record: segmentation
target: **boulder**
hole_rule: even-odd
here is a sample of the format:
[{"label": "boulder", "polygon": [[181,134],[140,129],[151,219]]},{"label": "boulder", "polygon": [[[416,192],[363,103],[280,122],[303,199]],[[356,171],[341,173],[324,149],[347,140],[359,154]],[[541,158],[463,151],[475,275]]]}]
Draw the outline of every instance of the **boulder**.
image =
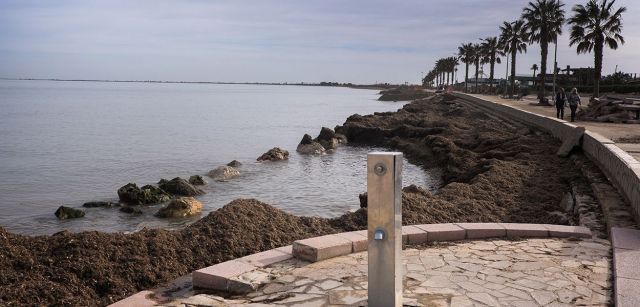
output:
[{"label": "boulder", "polygon": [[336,137],[336,133],[331,129],[326,127],[322,127],[320,132],[317,138],[318,141],[323,140],[327,141],[332,139]]},{"label": "boulder", "polygon": [[210,171],[209,170],[208,176],[217,181],[227,181],[233,178],[240,176],[240,172],[236,169],[230,166],[222,166],[217,168]]},{"label": "boulder", "polygon": [[329,140],[319,140],[318,142],[321,146],[327,150],[332,150],[336,149],[339,145],[340,144],[338,139],[336,138],[332,138]]},{"label": "boulder", "polygon": [[198,175],[193,175],[192,177],[191,175],[188,181],[188,182],[193,185],[206,185],[207,183],[203,178],[202,176]]},{"label": "boulder", "polygon": [[164,218],[176,218],[192,216],[201,213],[203,206],[199,201],[192,197],[178,197],[172,201],[165,207],[160,209],[156,214],[157,217]]},{"label": "boulder", "polygon": [[[310,142],[306,144],[302,142],[306,142],[305,138],[303,137],[303,139],[299,145],[297,146],[296,151],[301,154],[308,154],[317,155],[324,154],[325,152],[325,147],[319,143],[314,141],[310,141]],[[309,135],[305,134],[305,137]]]},{"label": "boulder", "polygon": [[89,208],[93,208],[100,207],[110,208],[114,207],[118,205],[119,204],[105,201],[92,201],[90,202],[85,202],[83,205],[83,207]]},{"label": "boulder", "polygon": [[368,206],[368,196],[367,192],[363,192],[365,193],[359,194],[360,207],[363,208],[367,208]]},{"label": "boulder", "polygon": [[568,157],[574,148],[579,148],[581,145],[583,136],[585,132],[585,127],[576,127],[571,133],[568,137],[566,137],[559,149],[557,155],[561,157]]},{"label": "boulder", "polygon": [[137,207],[128,206],[124,206],[120,208],[120,210],[121,212],[129,214],[141,214],[143,213],[141,209]]},{"label": "boulder", "polygon": [[338,140],[339,144],[347,144],[348,142],[347,137],[345,135],[338,133],[336,133],[335,136],[336,139]]},{"label": "boulder", "polygon": [[320,133],[315,141],[322,145],[326,150],[335,149],[341,144],[346,144],[346,136],[337,134],[331,129],[326,127],[322,127]]},{"label": "boulder", "polygon": [[157,184],[160,185],[168,182],[168,180],[163,178],[159,180]]},{"label": "boulder", "polygon": [[274,161],[287,160],[289,155],[289,152],[280,148],[276,147],[274,147],[262,155],[258,158],[257,157],[257,161]]},{"label": "boulder", "polygon": [[62,220],[67,219],[80,218],[85,216],[85,212],[81,210],[62,205],[55,211],[55,215],[58,219]]},{"label": "boulder", "polygon": [[170,200],[170,196],[161,189],[157,187],[149,185],[146,185],[140,188],[134,183],[130,183],[120,188],[119,188],[117,192],[119,197],[122,202],[132,205],[147,205],[160,203],[165,202]]},{"label": "boulder", "polygon": [[242,163],[236,160],[234,160],[230,162],[226,165],[229,166],[234,167],[236,168],[241,166],[242,164]]},{"label": "boulder", "polygon": [[304,134],[303,138],[302,139],[299,144],[304,145],[311,144],[313,142],[313,138],[308,134]]},{"label": "boulder", "polygon": [[195,196],[205,194],[205,192],[189,183],[188,181],[179,177],[177,177],[165,183],[160,185],[160,188],[166,192],[174,195],[183,196]]}]

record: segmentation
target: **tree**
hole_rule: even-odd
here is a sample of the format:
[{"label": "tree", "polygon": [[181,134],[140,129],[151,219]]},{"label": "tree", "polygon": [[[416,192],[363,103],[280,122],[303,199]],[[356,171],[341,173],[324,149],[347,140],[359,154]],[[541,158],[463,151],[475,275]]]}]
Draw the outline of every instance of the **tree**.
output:
[{"label": "tree", "polygon": [[563,4],[558,0],[537,0],[534,2],[529,2],[528,6],[523,9],[522,18],[525,22],[525,27],[528,34],[530,43],[539,43],[541,50],[541,63],[542,85],[540,86],[539,95],[540,103],[544,103],[546,79],[546,75],[548,48],[549,43],[553,42],[557,42],[557,37],[562,34],[562,26],[564,23],[564,15]]},{"label": "tree", "polygon": [[612,7],[615,1],[602,0],[599,3],[594,0],[590,0],[586,6],[580,5],[576,5],[572,10],[575,14],[569,19],[568,23],[572,25],[570,35],[570,46],[577,45],[577,54],[594,52],[594,64],[595,68],[594,81],[594,97],[599,97],[599,88],[602,71],[603,57],[603,50],[605,45],[614,50],[618,48],[618,43],[624,44],[624,39],[621,35],[622,29],[622,13],[626,12],[626,7],[621,7],[614,11]]},{"label": "tree", "polygon": [[475,66],[475,88],[474,92],[478,94],[478,84],[479,70],[480,62],[482,59],[482,49],[480,45],[478,44],[473,44],[472,47],[472,59]]},{"label": "tree", "polygon": [[504,52],[511,55],[511,90],[509,94],[512,99],[515,92],[515,80],[516,54],[526,52],[528,37],[527,31],[524,27],[524,20],[518,20],[513,22],[504,22],[502,26],[500,26],[500,44],[502,47]]},{"label": "tree", "polygon": [[465,92],[468,92],[468,80],[469,68],[469,64],[473,62],[473,44],[471,43],[466,43],[458,47],[458,56],[463,63],[465,63]]},{"label": "tree", "polygon": [[481,44],[481,48],[483,49],[483,54],[485,58],[484,62],[490,64],[490,77],[489,75],[490,83],[490,87],[493,88],[494,72],[496,63],[500,64],[502,60],[498,57],[502,54],[500,47],[497,37],[489,37],[485,38]]},{"label": "tree", "polygon": [[532,65],[531,70],[533,70],[533,84],[535,88],[536,82],[536,71],[538,70],[538,66],[537,64],[533,64],[533,67]]}]

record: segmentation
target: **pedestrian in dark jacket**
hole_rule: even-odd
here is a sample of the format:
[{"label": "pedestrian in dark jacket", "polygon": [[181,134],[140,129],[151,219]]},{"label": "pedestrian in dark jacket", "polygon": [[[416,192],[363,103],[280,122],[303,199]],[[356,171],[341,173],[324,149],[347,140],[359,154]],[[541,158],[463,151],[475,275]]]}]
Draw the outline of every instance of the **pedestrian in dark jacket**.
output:
[{"label": "pedestrian in dark jacket", "polygon": [[569,106],[571,110],[571,122],[575,122],[576,111],[578,107],[578,105],[581,105],[580,96],[579,96],[576,88],[573,88],[569,96],[568,97]]},{"label": "pedestrian in dark jacket", "polygon": [[563,88],[560,88],[558,92],[556,94],[555,104],[557,109],[557,118],[559,119],[563,119],[564,117],[564,109],[566,105],[566,100],[567,98],[565,92]]}]

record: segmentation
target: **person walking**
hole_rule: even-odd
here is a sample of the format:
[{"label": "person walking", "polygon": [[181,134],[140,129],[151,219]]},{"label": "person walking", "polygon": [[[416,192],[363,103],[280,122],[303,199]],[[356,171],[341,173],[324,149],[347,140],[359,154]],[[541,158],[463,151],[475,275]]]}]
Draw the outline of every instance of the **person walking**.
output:
[{"label": "person walking", "polygon": [[563,88],[559,88],[559,90],[556,94],[555,103],[557,110],[557,118],[560,119],[564,119],[564,109],[566,105],[566,100],[567,98],[565,92]]},{"label": "person walking", "polygon": [[571,122],[575,122],[576,111],[578,107],[578,105],[581,105],[580,97],[578,93],[576,88],[573,88],[569,96],[568,97],[569,106],[571,110]]}]

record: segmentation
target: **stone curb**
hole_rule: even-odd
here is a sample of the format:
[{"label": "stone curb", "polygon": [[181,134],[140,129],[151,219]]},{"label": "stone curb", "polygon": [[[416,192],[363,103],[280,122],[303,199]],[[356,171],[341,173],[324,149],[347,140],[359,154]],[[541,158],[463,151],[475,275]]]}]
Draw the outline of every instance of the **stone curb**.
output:
[{"label": "stone curb", "polygon": [[[315,237],[297,241],[292,245],[269,250],[228,261],[194,271],[192,274],[193,288],[202,288],[238,294],[252,290],[255,286],[237,278],[242,274],[283,261],[295,258],[311,262],[315,262],[367,250],[367,230],[362,230]],[[537,224],[483,223],[444,223],[442,224],[428,224],[403,226],[402,231],[404,244],[418,244],[439,241],[456,241],[470,239],[503,238],[526,237],[568,237],[591,238],[591,232],[587,227]],[[130,306],[152,306],[158,303],[148,298],[152,291],[143,291],[111,305],[115,307]]]},{"label": "stone curb", "polygon": [[640,293],[637,288],[640,288],[640,261],[637,260],[640,258],[640,230],[613,227],[611,230],[611,237],[613,253],[613,258],[614,292],[615,306],[640,306]]}]

